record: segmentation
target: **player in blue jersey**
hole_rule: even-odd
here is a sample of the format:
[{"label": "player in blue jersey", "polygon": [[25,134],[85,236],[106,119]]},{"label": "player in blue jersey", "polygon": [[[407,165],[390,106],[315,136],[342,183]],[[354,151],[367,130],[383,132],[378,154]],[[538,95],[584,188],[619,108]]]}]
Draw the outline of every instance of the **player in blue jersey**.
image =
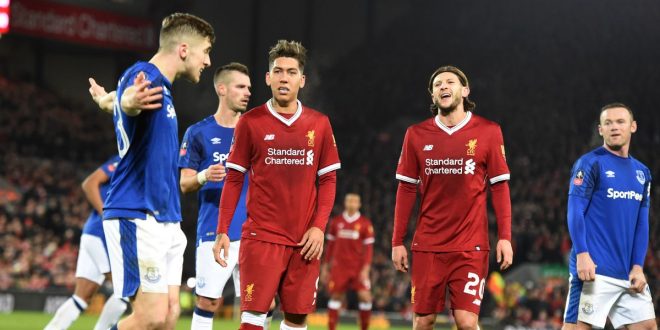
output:
[{"label": "player in blue jersey", "polygon": [[568,225],[573,247],[571,251],[569,265],[570,275],[563,329],[579,329],[604,328],[608,318],[615,328],[625,327],[629,329],[657,329],[651,295],[643,270],[649,239],[649,215],[651,176],[649,169],[629,154],[631,135],[638,129],[630,107],[620,103],[612,103],[601,108],[598,130],[604,141],[602,146],[580,157],[573,166],[568,199]]},{"label": "player in blue jersey", "polygon": [[[106,248],[101,216],[105,197],[109,186],[109,182],[119,160],[119,156],[113,156],[86,178],[82,184],[83,193],[93,208],[83,228],[76,269],[76,278],[74,294],[59,307],[52,319],[45,328],[45,330],[55,330],[68,329],[71,325],[87,307],[96,292],[110,274],[110,265]],[[106,302],[94,330],[105,330],[117,322],[126,309],[128,301],[123,298],[112,295]]]},{"label": "player in blue jersey", "polygon": [[103,224],[109,252],[115,294],[132,298],[133,313],[116,326],[121,329],[173,329],[179,314],[179,292],[186,239],[180,227],[181,216],[178,186],[178,136],[177,117],[171,94],[171,85],[176,79],[181,78],[197,83],[204,68],[210,65],[209,53],[215,38],[213,29],[206,21],[189,14],[176,13],[165,18],[161,26],[158,52],[147,62],[138,62],[124,72],[119,81],[113,106],[113,118],[117,138],[120,160],[113,176],[103,212]]},{"label": "player in blue jersey", "polygon": [[[226,268],[220,266],[214,260],[212,248],[216,235],[219,202],[225,174],[224,164],[231,146],[234,129],[241,113],[245,112],[249,101],[251,84],[247,67],[238,63],[231,63],[218,68],[214,75],[214,88],[218,97],[219,104],[216,113],[189,127],[184,136],[179,154],[179,165],[181,169],[180,184],[183,193],[198,191],[198,216],[196,246],[196,283],[195,292],[198,298],[191,325],[193,330],[212,329],[213,316],[219,305],[223,289],[229,278],[233,277],[235,288],[239,288],[238,253],[242,225],[247,217],[245,206],[245,199],[248,185],[246,180],[243,186],[238,208],[234,216],[235,223],[229,230],[232,254],[230,258],[231,266]],[[240,296],[240,290],[236,289],[236,295]]]}]

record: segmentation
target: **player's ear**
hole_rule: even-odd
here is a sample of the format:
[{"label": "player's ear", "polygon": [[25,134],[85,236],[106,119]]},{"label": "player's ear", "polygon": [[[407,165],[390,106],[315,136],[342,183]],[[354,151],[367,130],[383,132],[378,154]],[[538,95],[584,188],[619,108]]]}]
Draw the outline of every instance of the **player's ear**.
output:
[{"label": "player's ear", "polygon": [[598,132],[600,136],[603,136],[603,129],[601,125],[599,123],[598,126]]},{"label": "player's ear", "polygon": [[269,86],[271,85],[271,80],[270,71],[266,72],[265,79],[265,81],[268,87]]},{"label": "player's ear", "polygon": [[464,97],[468,97],[468,96],[470,92],[470,88],[466,86],[467,87],[463,87],[461,93],[463,98]]},{"label": "player's ear", "polygon": [[301,74],[301,79],[300,88],[302,89],[305,85],[306,76],[303,74],[302,76]]},{"label": "player's ear", "polygon": [[226,85],[221,83],[221,84],[216,85],[216,90],[217,94],[221,96],[225,96],[226,94],[226,89],[227,91]]},{"label": "player's ear", "polygon": [[177,48],[178,53],[179,57],[183,60],[186,60],[189,50],[189,45],[186,43],[181,43]]},{"label": "player's ear", "polygon": [[631,133],[635,133],[637,129],[637,125],[636,121],[633,120],[631,124]]}]

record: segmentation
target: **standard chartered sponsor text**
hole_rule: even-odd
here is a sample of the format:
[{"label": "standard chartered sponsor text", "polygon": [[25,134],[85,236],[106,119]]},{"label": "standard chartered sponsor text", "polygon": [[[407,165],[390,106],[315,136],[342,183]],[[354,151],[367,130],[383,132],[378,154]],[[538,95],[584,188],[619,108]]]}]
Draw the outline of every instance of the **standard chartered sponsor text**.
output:
[{"label": "standard chartered sponsor text", "polygon": [[265,159],[265,164],[270,165],[306,165],[305,160],[305,155],[306,153],[304,148],[298,149],[290,148],[286,149],[268,148],[267,151],[267,155],[268,155]]}]

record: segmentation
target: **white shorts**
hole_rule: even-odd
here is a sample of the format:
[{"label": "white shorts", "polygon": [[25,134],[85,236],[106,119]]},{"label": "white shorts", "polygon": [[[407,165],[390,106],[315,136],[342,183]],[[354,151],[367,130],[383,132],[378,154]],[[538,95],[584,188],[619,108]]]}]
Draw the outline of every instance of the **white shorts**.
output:
[{"label": "white shorts", "polygon": [[[625,325],[637,323],[651,319],[656,319],[649,286],[647,285],[642,293],[632,293],[628,290],[631,283],[627,280],[623,280],[597,274],[594,282],[582,282],[579,298],[579,304],[571,303],[570,298],[566,301],[566,313],[577,312],[577,319],[582,322],[590,324],[595,328],[604,328],[608,317],[614,328],[619,328]],[[576,295],[571,295],[571,290],[576,290],[579,285],[572,285],[576,281],[571,281],[568,297],[576,297]]]},{"label": "white shorts", "polygon": [[115,297],[131,297],[136,294],[137,289],[141,287],[142,292],[157,293],[167,293],[170,285],[180,286],[181,282],[183,262],[183,256],[187,240],[178,222],[157,222],[153,216],[147,215],[146,220],[125,218],[104,220],[103,224],[110,260]]},{"label": "white shorts", "polygon": [[237,298],[240,297],[240,280],[238,264],[238,256],[240,245],[240,241],[230,242],[229,253],[229,257],[227,261],[227,267],[223,267],[215,261],[212,249],[214,242],[210,241],[200,243],[196,250],[196,282],[195,293],[200,296],[216,299],[221,297],[224,287],[232,275]]},{"label": "white shorts", "polygon": [[78,278],[84,278],[96,283],[102,285],[105,279],[105,274],[110,272],[110,265],[107,251],[101,238],[88,234],[82,234],[80,244],[75,276]]}]

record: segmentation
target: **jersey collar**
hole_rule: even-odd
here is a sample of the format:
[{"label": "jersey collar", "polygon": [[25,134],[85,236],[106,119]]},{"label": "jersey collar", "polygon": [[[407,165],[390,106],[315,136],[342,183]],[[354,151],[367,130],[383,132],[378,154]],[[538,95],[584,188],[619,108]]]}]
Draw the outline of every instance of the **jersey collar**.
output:
[{"label": "jersey collar", "polygon": [[450,128],[445,125],[440,121],[439,116],[440,115],[436,115],[434,119],[435,122],[438,127],[449,135],[451,135],[459,130],[465,126],[470,120],[472,116],[472,112],[467,110],[467,114],[465,118],[460,122],[456,125]]},{"label": "jersey collar", "polygon": [[349,223],[355,222],[355,221],[359,219],[361,215],[360,212],[356,212],[352,217],[349,217],[347,212],[343,212],[342,215],[345,221],[346,221]]},{"label": "jersey collar", "polygon": [[302,105],[300,101],[296,99],[297,105],[297,109],[293,116],[292,117],[288,119],[276,112],[273,108],[271,104],[271,100],[267,101],[266,106],[267,104],[267,108],[272,115],[283,123],[288,126],[291,126],[300,116],[302,112]]}]

